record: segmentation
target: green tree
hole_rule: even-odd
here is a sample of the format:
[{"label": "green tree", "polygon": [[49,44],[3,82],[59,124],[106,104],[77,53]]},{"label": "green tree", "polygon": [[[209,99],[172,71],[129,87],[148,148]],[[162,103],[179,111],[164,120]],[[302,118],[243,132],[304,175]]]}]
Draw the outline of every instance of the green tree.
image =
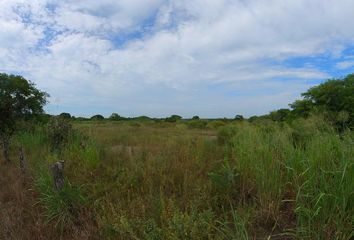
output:
[{"label": "green tree", "polygon": [[60,114],[59,117],[66,119],[71,119],[72,117],[70,113],[69,113],[64,112]]},{"label": "green tree", "polygon": [[182,119],[182,117],[178,115],[171,115],[170,117],[166,118],[166,121],[169,122],[176,122],[181,119]]},{"label": "green tree", "polygon": [[28,119],[35,115],[43,113],[43,107],[47,102],[47,98],[49,95],[45,92],[38,90],[33,83],[20,76],[14,75],[9,75],[4,73],[0,73],[0,139],[2,143],[3,151],[5,160],[9,161],[9,142],[12,135],[16,129],[16,126],[19,121]]},{"label": "green tree", "polygon": [[234,119],[237,120],[241,121],[245,119],[244,118],[243,115],[236,115]]},{"label": "green tree", "polygon": [[91,120],[104,120],[104,117],[101,115],[98,114],[93,116],[92,115]]},{"label": "green tree", "polygon": [[311,88],[306,92],[301,95],[305,98],[303,100],[299,100],[290,105],[295,115],[300,116],[306,117],[315,110],[325,113],[328,118],[336,123],[339,121],[343,124],[343,116],[347,116],[344,118],[354,127],[354,74],[351,74],[342,79],[331,79],[317,86]]},{"label": "green tree", "polygon": [[302,99],[304,100],[297,100],[293,103],[288,105],[291,107],[293,115],[296,117],[308,117],[313,110],[314,109],[314,105],[312,101],[313,100],[306,99]]},{"label": "green tree", "polygon": [[280,110],[272,111],[269,115],[270,119],[274,121],[282,122],[287,120],[287,118],[288,120],[291,113],[292,112],[288,109],[278,109]]},{"label": "green tree", "polygon": [[124,118],[118,114],[116,113],[112,113],[109,118],[109,120],[115,120],[113,121],[123,120]]},{"label": "green tree", "polygon": [[324,107],[328,110],[337,112],[344,111],[351,113],[354,113],[354,73],[342,79],[332,79],[325,82],[317,86],[311,88],[306,92],[302,94],[305,99],[312,101],[315,106],[319,106]]}]

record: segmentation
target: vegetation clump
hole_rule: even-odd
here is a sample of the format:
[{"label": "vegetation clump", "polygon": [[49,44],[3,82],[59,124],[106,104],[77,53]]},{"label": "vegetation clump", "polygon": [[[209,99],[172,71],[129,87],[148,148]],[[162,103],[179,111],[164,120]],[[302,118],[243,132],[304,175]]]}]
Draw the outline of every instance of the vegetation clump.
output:
[{"label": "vegetation clump", "polygon": [[0,139],[2,143],[3,152],[5,160],[9,161],[9,142],[11,137],[17,128],[18,121],[29,119],[35,116],[43,113],[43,107],[47,101],[48,94],[37,89],[34,84],[21,76],[13,75],[9,75],[4,73],[0,73]]},{"label": "vegetation clump", "polygon": [[48,124],[47,129],[47,133],[51,147],[52,150],[58,150],[60,151],[64,146],[64,145],[68,143],[72,130],[72,126],[70,122],[66,119],[61,117],[52,117]]}]

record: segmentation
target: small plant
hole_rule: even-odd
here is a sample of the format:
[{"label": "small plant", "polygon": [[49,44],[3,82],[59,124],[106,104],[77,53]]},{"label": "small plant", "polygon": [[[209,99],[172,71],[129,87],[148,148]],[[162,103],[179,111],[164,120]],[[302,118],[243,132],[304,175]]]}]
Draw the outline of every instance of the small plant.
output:
[{"label": "small plant", "polygon": [[246,226],[247,221],[240,216],[234,209],[232,205],[231,206],[231,221],[230,221],[226,219],[223,221],[217,221],[217,226],[215,226],[215,230],[222,236],[222,239],[227,239],[244,240],[248,240],[249,238],[248,232]]},{"label": "small plant", "polygon": [[218,142],[221,144],[229,144],[232,137],[236,135],[237,131],[237,128],[234,126],[233,126],[227,125],[229,126],[222,127],[218,132],[217,139],[218,137]]},{"label": "small plant", "polygon": [[197,128],[202,129],[206,128],[207,124],[207,121],[200,120],[198,119],[194,119],[196,120],[192,120],[188,122],[188,127],[191,128]]},{"label": "small plant", "polygon": [[118,222],[111,226],[105,229],[104,233],[106,238],[116,239],[117,236],[119,236],[123,239],[133,239],[160,240],[165,239],[163,235],[163,231],[162,230],[153,219],[149,219],[145,220],[141,219],[129,219],[125,216],[121,216]]},{"label": "small plant", "polygon": [[53,183],[52,179],[50,175],[43,172],[38,177],[35,181],[35,185],[40,193],[40,195],[38,203],[42,204],[46,210],[45,215],[47,222],[54,222],[57,227],[62,231],[67,227],[75,222],[79,210],[87,200],[84,197],[80,188],[73,186],[70,182],[66,181],[64,186],[61,190],[57,190],[53,187]]},{"label": "small plant", "polygon": [[236,168],[230,166],[229,160],[225,159],[222,165],[217,169],[213,171],[208,174],[213,184],[218,190],[219,191],[223,192],[227,191],[233,187],[236,181],[236,178],[240,175],[236,172]]},{"label": "small plant", "polygon": [[169,235],[168,239],[179,240],[185,240],[194,239],[199,240],[204,239],[208,239],[211,231],[212,227],[211,223],[214,216],[212,212],[208,211],[200,212],[193,211],[190,213],[175,212],[172,218],[168,223],[168,229]]},{"label": "small plant", "polygon": [[52,151],[61,150],[66,143],[68,143],[70,135],[72,130],[72,126],[69,121],[63,118],[59,117],[53,117],[48,124],[47,129],[47,133],[50,143]]}]

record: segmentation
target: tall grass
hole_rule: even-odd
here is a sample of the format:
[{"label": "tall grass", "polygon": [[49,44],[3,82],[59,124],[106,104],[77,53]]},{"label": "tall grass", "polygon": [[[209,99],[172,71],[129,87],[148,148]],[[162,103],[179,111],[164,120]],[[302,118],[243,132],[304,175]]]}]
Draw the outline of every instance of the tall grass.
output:
[{"label": "tall grass", "polygon": [[94,214],[101,231],[101,238],[106,239],[269,239],[275,238],[304,239],[353,239],[354,167],[354,133],[349,131],[339,135],[320,118],[296,121],[290,125],[267,122],[255,124],[245,122],[229,123],[219,122],[200,125],[183,123],[125,122],[78,123],[73,127],[81,133],[72,135],[64,150],[56,157],[50,151],[42,129],[32,133],[23,133],[17,137],[28,149],[32,167],[37,172],[59,157],[66,161],[65,173],[70,182],[62,193],[53,193],[47,175],[40,175],[36,182],[41,195],[41,201],[47,208],[48,219],[62,223],[73,217],[72,207],[83,205],[83,193],[74,186],[82,186],[86,196],[86,203]]}]

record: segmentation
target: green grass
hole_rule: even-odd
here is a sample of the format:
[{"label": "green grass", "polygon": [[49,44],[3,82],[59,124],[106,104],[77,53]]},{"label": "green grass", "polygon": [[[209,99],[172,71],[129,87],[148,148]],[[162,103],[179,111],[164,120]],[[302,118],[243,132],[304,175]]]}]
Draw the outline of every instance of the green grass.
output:
[{"label": "green grass", "polygon": [[319,117],[306,120],[297,120],[290,125],[267,122],[252,124],[245,122],[226,123],[219,121],[202,122],[198,121],[170,123],[149,121],[133,122],[75,122],[74,127],[78,132],[73,133],[63,151],[56,155],[50,152],[44,131],[40,129],[31,133],[20,133],[15,140],[24,144],[33,173],[46,172],[48,164],[59,159],[65,160],[65,174],[69,182],[61,193],[53,191],[48,175],[36,174],[36,185],[40,193],[40,202],[45,206],[48,219],[64,224],[77,218],[73,211],[85,203],[100,228],[102,239],[269,239],[282,237],[292,239],[353,239],[354,211],[354,133],[349,131],[339,135]]}]

